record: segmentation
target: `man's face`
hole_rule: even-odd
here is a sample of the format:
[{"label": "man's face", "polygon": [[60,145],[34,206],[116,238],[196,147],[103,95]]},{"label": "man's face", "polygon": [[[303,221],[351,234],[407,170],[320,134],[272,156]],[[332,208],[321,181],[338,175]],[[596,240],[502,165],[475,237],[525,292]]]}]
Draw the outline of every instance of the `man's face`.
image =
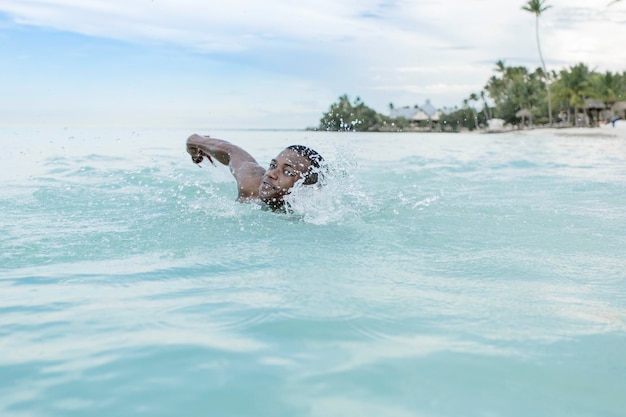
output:
[{"label": "man's face", "polygon": [[262,201],[266,203],[272,203],[281,202],[283,196],[287,194],[297,181],[304,177],[310,166],[310,161],[295,151],[290,149],[285,149],[272,160],[268,169],[263,176],[261,184],[259,188],[259,195]]}]

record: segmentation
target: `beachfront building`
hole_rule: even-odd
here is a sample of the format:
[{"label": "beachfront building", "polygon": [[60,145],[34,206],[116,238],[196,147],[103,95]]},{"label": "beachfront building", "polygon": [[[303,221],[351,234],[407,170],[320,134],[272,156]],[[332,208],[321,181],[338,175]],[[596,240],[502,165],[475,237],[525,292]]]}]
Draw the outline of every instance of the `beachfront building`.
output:
[{"label": "beachfront building", "polygon": [[404,106],[406,107],[396,108],[391,108],[390,111],[390,117],[395,119],[399,118],[403,118],[407,120],[413,120],[413,116],[417,113],[418,109],[417,107],[412,108],[408,106]]},{"label": "beachfront building", "polygon": [[626,101],[621,101],[614,103],[611,109],[612,111],[612,116],[620,117],[621,118],[625,120],[626,120]]},{"label": "beachfront building", "polygon": [[431,104],[430,100],[427,99],[424,105],[420,107],[416,106],[412,108],[408,106],[397,108],[391,108],[390,113],[390,117],[395,119],[399,118],[403,118],[415,124],[422,125],[427,122],[431,122],[435,123],[439,122],[442,112]]},{"label": "beachfront building", "polygon": [[626,102],[615,102],[612,106],[605,104],[602,100],[596,99],[584,99],[583,105],[579,108],[576,108],[574,115],[569,114],[571,109],[563,110],[555,117],[561,127],[575,126],[578,127],[592,127],[597,126],[604,121],[607,121],[616,116],[620,117],[620,110],[626,117]]},{"label": "beachfront building", "polygon": [[600,120],[604,120],[607,119],[606,107],[605,103],[600,100],[596,99],[584,99],[584,121],[586,126],[597,126]]},{"label": "beachfront building", "polygon": [[427,99],[425,103],[421,108],[422,111],[428,116],[428,120],[435,121],[433,122],[438,122],[442,113],[431,104],[430,100]]}]

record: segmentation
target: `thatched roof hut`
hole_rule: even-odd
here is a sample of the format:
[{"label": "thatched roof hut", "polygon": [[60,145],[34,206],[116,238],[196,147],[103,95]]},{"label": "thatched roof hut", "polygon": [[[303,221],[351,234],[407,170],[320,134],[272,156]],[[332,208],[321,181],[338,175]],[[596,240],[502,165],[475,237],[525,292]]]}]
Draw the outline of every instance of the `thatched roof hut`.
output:
[{"label": "thatched roof hut", "polygon": [[617,102],[612,106],[612,110],[616,115],[620,115],[625,118],[626,118],[626,101],[619,101],[621,102]]},{"label": "thatched roof hut", "polygon": [[[605,103],[600,100],[596,99],[584,99],[584,106],[585,112],[588,118],[587,123],[592,126],[597,126],[598,122],[602,117],[601,115],[602,111],[606,109]],[[595,112],[595,117],[593,116]]]},{"label": "thatched roof hut", "polygon": [[584,102],[584,108],[588,110],[603,110],[607,107],[606,106],[601,100],[595,99],[585,99]]},{"label": "thatched roof hut", "polygon": [[517,118],[521,118],[521,126],[523,127],[525,124],[526,119],[528,119],[530,123],[530,124],[532,128],[532,113],[530,110],[526,109],[522,109],[518,111],[517,111],[515,115]]}]

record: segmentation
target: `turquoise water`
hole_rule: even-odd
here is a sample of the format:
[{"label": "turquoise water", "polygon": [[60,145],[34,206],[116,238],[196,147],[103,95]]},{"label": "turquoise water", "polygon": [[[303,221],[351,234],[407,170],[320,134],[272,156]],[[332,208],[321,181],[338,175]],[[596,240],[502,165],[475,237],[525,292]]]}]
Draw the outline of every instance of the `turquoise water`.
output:
[{"label": "turquoise water", "polygon": [[300,142],[318,149],[330,163],[328,183],[323,190],[303,189],[294,193],[291,214],[276,214],[234,202],[235,186],[226,167],[193,166],[183,146],[190,131],[2,130],[0,223],[0,416],[453,416],[624,416],[626,407],[626,140],[614,137],[507,134],[345,134],[302,132],[216,132],[218,136],[243,145],[264,165],[285,146]]}]

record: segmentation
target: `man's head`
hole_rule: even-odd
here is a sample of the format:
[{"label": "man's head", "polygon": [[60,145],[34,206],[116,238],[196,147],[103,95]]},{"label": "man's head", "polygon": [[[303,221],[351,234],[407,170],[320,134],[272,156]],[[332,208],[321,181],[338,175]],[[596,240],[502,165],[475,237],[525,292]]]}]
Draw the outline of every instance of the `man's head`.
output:
[{"label": "man's head", "polygon": [[263,176],[259,190],[259,195],[262,201],[273,206],[281,206],[283,203],[283,196],[288,194],[297,181],[304,178],[304,184],[308,185],[317,183],[318,179],[318,171],[323,158],[315,151],[303,145],[292,145],[285,149],[272,160],[268,169]]}]

